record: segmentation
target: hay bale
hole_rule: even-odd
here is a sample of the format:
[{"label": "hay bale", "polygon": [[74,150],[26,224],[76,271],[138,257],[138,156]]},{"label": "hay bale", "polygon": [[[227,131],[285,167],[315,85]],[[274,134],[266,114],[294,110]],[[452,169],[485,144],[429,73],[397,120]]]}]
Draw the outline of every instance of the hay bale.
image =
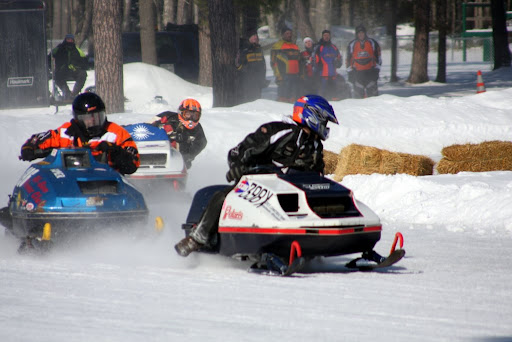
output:
[{"label": "hay bale", "polygon": [[436,168],[439,174],[445,174],[449,173],[454,174],[465,171],[470,172],[484,172],[489,171],[512,170],[512,142],[500,141],[490,141],[477,144],[454,145],[443,148],[442,152],[443,156]]},{"label": "hay bale", "polygon": [[429,158],[424,156],[393,152],[388,151],[372,147],[354,144],[351,144],[343,149],[340,154],[334,178],[337,181],[341,181],[344,176],[351,174],[371,174],[375,173],[386,174],[391,174],[404,173],[416,176],[429,175],[433,174],[434,161]]},{"label": "hay bale", "polygon": [[457,144],[445,147],[441,151],[444,158],[453,161],[472,161],[496,159],[504,159],[512,156],[512,142],[504,141],[489,141],[478,144],[467,144],[461,145]]},{"label": "hay bale", "polygon": [[324,170],[325,174],[332,174],[335,172],[338,161],[338,154],[324,149],[323,153],[323,157],[325,165],[325,169]]}]

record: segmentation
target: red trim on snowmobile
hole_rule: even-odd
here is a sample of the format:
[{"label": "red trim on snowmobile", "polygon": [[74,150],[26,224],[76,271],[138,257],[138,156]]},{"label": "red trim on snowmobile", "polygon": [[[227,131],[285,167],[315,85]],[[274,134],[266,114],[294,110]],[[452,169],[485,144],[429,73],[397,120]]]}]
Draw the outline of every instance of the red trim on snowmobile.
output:
[{"label": "red trim on snowmobile", "polygon": [[374,232],[382,230],[382,226],[370,226],[372,227],[354,228],[342,228],[338,229],[319,227],[297,228],[266,228],[258,227],[260,228],[246,227],[218,227],[218,233],[239,233],[262,234],[291,235],[342,235],[366,232]]}]

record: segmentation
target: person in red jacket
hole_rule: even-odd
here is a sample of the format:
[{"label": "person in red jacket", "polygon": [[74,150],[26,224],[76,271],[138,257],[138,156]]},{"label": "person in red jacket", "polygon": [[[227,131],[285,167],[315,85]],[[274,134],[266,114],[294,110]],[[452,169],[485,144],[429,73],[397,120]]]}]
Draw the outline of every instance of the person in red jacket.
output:
[{"label": "person in red jacket", "polygon": [[79,95],[75,98],[72,105],[73,119],[56,129],[32,135],[21,147],[21,159],[27,161],[36,159],[36,150],[48,150],[48,155],[52,148],[90,147],[95,158],[100,159],[106,153],[108,164],[122,174],[131,174],[136,171],[140,164],[137,147],[130,134],[121,126],[107,120],[105,112],[105,106],[101,98],[94,93],[88,92]]},{"label": "person in red jacket", "polygon": [[278,101],[285,102],[294,103],[295,99],[299,96],[300,86],[300,77],[301,73],[300,66],[300,51],[297,45],[292,42],[292,29],[285,27],[281,31],[282,35],[282,39],[278,41],[272,46],[270,54],[271,56],[271,64],[275,77],[275,81],[278,87]]},{"label": "person in red jacket", "polygon": [[381,50],[379,44],[373,39],[368,37],[366,33],[366,28],[362,25],[358,25],[355,30],[356,38],[350,42],[347,48],[347,57],[346,64],[349,80],[354,86],[354,98],[362,98],[378,95],[378,86],[377,82],[379,77],[380,67],[382,63],[381,56]]}]

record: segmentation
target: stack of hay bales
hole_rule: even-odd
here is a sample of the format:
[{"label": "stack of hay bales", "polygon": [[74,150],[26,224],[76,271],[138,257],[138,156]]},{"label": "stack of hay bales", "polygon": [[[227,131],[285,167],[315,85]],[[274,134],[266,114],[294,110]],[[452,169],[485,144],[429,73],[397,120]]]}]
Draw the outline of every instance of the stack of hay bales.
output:
[{"label": "stack of hay bales", "polygon": [[428,157],[403,153],[392,152],[372,147],[355,144],[351,144],[342,149],[338,157],[337,164],[334,173],[334,181],[341,181],[344,176],[354,174],[371,174],[375,173],[386,174],[394,174],[403,173],[416,176],[433,175],[434,161]]},{"label": "stack of hay bales", "polygon": [[478,144],[474,144],[454,145],[443,148],[442,153],[443,157],[437,165],[437,170],[439,174],[453,173],[453,174],[464,171],[479,172],[505,170],[512,170],[512,142],[504,141],[489,141]]},{"label": "stack of hay bales", "polygon": [[325,168],[324,170],[325,174],[332,174],[335,172],[338,161],[338,154],[324,149],[323,153]]}]

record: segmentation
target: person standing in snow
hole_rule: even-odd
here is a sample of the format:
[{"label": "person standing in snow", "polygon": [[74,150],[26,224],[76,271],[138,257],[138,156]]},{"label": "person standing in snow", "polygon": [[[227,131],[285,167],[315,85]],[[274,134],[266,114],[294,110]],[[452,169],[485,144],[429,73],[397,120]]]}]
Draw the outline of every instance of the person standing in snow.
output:
[{"label": "person standing in snow", "polygon": [[361,98],[374,96],[378,96],[378,85],[377,83],[382,62],[381,57],[381,50],[379,44],[373,39],[368,37],[366,33],[366,28],[362,25],[358,25],[355,30],[356,39],[352,40],[347,47],[347,56],[346,65],[348,74],[349,82],[353,84],[354,88],[354,98]]},{"label": "person standing in snow", "polygon": [[281,31],[282,39],[276,42],[271,49],[271,64],[274,74],[276,83],[278,87],[278,96],[277,100],[283,102],[288,102],[293,103],[295,99],[299,96],[300,86],[300,51],[297,45],[292,42],[292,30],[285,26]]},{"label": "person standing in snow", "polygon": [[238,71],[240,91],[240,102],[243,103],[253,101],[261,98],[261,92],[263,88],[267,87],[266,72],[266,64],[261,46],[259,44],[259,38],[256,30],[248,32],[248,39],[242,42],[236,58],[235,65]]},{"label": "person standing in snow", "polygon": [[303,74],[303,94],[315,94],[318,92],[316,75],[314,74],[313,65],[313,56],[314,50],[313,45],[313,41],[310,37],[306,37],[303,41],[305,50],[301,52],[301,62]]},{"label": "person standing in snow", "polygon": [[[300,97],[295,103],[292,116],[287,117],[281,122],[272,122],[261,125],[255,132],[250,134],[240,143],[228,152],[228,163],[230,168],[226,176],[228,182],[234,181],[236,185],[240,179],[251,167],[269,165],[284,168],[290,168],[301,171],[311,171],[323,174],[325,165],[323,159],[323,146],[322,141],[327,139],[329,134],[328,121],[338,123],[335,113],[328,101],[318,95],[308,95]],[[190,234],[175,245],[175,249],[179,255],[184,257],[206,245],[211,244],[217,232],[218,221],[226,195],[234,188],[234,184],[216,192],[210,200],[197,226]]]},{"label": "person standing in snow", "polygon": [[322,33],[322,37],[315,49],[314,54],[314,67],[315,73],[319,75],[320,79],[319,90],[320,95],[331,100],[339,100],[340,96],[338,93],[338,75],[336,70],[342,66],[342,56],[339,50],[331,41],[331,32],[325,29]]}]

